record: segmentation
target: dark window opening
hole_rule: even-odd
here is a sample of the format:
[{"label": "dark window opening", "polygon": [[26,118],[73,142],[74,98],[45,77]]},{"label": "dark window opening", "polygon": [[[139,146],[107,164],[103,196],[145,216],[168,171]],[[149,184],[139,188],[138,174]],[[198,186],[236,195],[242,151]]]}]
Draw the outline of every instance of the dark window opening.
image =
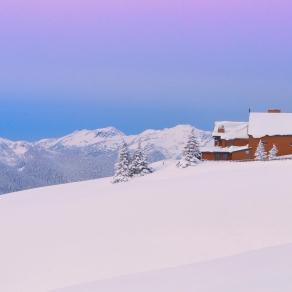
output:
[{"label": "dark window opening", "polygon": [[228,157],[227,154],[223,154],[223,160],[227,160]]},{"label": "dark window opening", "polygon": [[267,145],[269,143],[265,142],[261,142],[264,144],[262,145]]},{"label": "dark window opening", "polygon": [[221,160],[221,155],[219,154],[215,154],[215,160]]},{"label": "dark window opening", "polygon": [[234,146],[234,143],[232,142],[228,142],[227,145],[229,147]]}]

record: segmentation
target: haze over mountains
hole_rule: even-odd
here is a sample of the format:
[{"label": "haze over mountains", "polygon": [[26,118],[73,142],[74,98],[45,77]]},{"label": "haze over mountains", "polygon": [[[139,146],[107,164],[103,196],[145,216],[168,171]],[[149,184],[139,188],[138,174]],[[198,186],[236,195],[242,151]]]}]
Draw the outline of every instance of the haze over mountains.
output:
[{"label": "haze over mountains", "polygon": [[[123,138],[129,144],[129,148],[133,151],[137,146],[138,140],[141,139],[141,146],[148,155],[150,163],[165,159],[178,159],[192,127],[189,125],[178,125],[177,127],[161,130],[147,130],[139,135],[134,135],[128,136],[113,127],[93,130],[88,130],[76,131],[71,134],[61,138],[53,139],[46,139],[32,143],[23,141],[15,142],[6,139],[0,138],[0,194],[38,187],[85,180],[94,179],[113,175],[119,147]],[[195,129],[195,133],[202,148],[213,143],[212,140],[211,132]]]}]

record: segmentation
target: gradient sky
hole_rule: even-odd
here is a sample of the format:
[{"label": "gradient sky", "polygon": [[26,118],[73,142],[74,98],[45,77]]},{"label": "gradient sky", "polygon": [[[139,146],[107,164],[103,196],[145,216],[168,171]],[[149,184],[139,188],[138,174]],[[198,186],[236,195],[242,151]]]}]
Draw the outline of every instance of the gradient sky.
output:
[{"label": "gradient sky", "polygon": [[128,134],[136,134],[150,128],[161,129],[179,124],[191,124],[201,129],[212,130],[215,120],[247,120],[249,107],[253,111],[266,111],[270,108],[279,108],[286,112],[292,112],[292,0],[221,0],[81,0],[0,0],[0,136],[8,139],[32,141],[49,137],[59,137],[84,128],[91,129],[113,126]]}]

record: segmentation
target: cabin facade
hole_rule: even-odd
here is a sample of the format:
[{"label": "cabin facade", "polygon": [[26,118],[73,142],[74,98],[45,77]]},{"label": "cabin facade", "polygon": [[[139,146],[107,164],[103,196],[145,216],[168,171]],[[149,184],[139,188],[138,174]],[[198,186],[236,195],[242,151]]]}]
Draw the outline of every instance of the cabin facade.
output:
[{"label": "cabin facade", "polygon": [[255,158],[255,152],[260,140],[264,143],[265,150],[267,153],[271,150],[274,143],[278,150],[277,156],[290,155],[292,154],[292,113],[283,113],[279,110],[269,110],[268,113],[250,113],[249,122],[231,122],[229,121],[215,122],[214,130],[212,134],[214,139],[214,147],[206,148],[202,150],[202,160],[251,160]]}]

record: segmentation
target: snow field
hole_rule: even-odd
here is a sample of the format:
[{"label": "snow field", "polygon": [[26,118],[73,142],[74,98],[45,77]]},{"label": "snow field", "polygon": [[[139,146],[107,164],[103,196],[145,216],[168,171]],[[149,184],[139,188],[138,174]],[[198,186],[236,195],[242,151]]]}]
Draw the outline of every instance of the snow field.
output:
[{"label": "snow field", "polygon": [[291,292],[292,288],[292,244],[288,244],[261,249],[218,259],[184,266],[147,272],[82,284],[52,291],[53,292],[94,292],[98,291],[107,292],[162,292],[178,292],[176,291],[191,292],[197,291],[204,292],[273,292],[277,291],[286,292]]},{"label": "snow field", "polygon": [[142,272],[168,268],[210,260],[266,247],[288,243],[292,243],[292,214],[291,177],[292,161],[281,161],[242,163],[218,162],[204,162],[195,167],[180,169],[175,168],[176,161],[165,161],[164,166],[161,161],[154,164],[155,173],[123,183],[112,185],[109,178],[36,189],[0,196],[0,235],[0,291],[40,292],[53,290],[68,286]]}]

